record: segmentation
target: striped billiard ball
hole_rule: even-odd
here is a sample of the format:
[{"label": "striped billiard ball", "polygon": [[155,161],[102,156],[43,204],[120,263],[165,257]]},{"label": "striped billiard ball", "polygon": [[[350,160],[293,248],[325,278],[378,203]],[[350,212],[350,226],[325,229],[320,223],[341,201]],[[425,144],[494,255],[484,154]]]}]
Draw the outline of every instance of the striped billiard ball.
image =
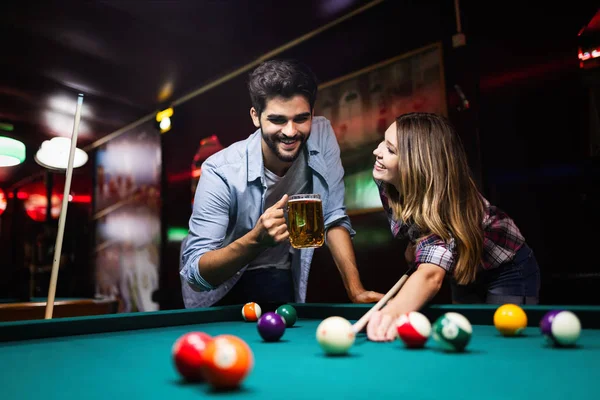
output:
[{"label": "striped billiard ball", "polygon": [[286,305],[282,305],[276,309],[276,313],[284,318],[286,325],[286,327],[291,327],[296,323],[297,319],[297,313],[294,307],[288,304],[284,304]]},{"label": "striped billiard ball", "polygon": [[262,313],[261,307],[256,303],[254,302],[247,302],[242,308],[242,316],[245,321],[255,322],[256,321],[261,317]]},{"label": "striped billiard ball", "polygon": [[438,318],[434,323],[432,329],[432,335],[435,342],[443,349],[449,351],[459,352],[464,350],[470,341],[472,333],[472,327],[467,318],[460,314],[455,312],[448,312]]},{"label": "striped billiard ball", "polygon": [[403,314],[396,320],[396,327],[399,339],[409,348],[423,348],[431,333],[431,324],[427,317],[420,313],[415,311]]}]

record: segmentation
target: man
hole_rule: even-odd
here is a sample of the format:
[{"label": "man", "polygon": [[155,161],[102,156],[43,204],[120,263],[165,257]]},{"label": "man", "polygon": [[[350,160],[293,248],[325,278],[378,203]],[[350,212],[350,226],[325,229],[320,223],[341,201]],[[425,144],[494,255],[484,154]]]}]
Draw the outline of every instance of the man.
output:
[{"label": "man", "polygon": [[257,129],[250,137],[212,155],[204,162],[195,195],[188,236],[182,245],[181,272],[185,308],[250,302],[269,303],[304,302],[306,298],[307,281],[314,249],[295,249],[290,246],[284,210],[288,196],[299,193],[318,193],[322,196],[327,245],[339,270],[349,297],[353,302],[374,302],[381,298],[382,294],[364,290],[358,274],[351,239],[354,233],[344,207],[344,187],[340,151],[331,124],[324,117],[312,117],[317,93],[317,80],[307,67],[297,62],[273,60],[263,63],[251,73],[248,87],[252,103],[250,115]]}]

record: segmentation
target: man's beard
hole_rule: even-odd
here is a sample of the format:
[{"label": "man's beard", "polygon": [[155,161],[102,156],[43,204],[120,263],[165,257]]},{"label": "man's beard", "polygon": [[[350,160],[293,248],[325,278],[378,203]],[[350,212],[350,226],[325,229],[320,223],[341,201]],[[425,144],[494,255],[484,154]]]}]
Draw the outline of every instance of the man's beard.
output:
[{"label": "man's beard", "polygon": [[261,129],[262,138],[278,159],[284,162],[292,162],[296,160],[301,153],[306,143],[305,142],[308,135],[298,134],[298,139],[297,139],[300,143],[295,153],[290,155],[281,153],[278,144],[285,135],[280,133],[276,135],[269,135],[265,134],[262,130],[262,124]]}]

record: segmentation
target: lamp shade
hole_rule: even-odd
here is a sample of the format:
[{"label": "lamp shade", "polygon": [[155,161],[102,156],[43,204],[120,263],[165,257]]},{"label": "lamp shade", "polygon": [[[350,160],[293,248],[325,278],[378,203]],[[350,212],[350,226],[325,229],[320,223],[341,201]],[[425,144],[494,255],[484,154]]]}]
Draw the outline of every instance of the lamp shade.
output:
[{"label": "lamp shade", "polygon": [[21,163],[25,160],[26,154],[26,149],[24,144],[18,140],[7,137],[0,136],[0,167],[4,167],[17,165]]},{"label": "lamp shade", "polygon": [[[56,137],[48,141],[44,141],[35,156],[35,161],[40,165],[46,168],[53,169],[66,169],[68,166],[68,162],[71,143],[71,139],[62,137]],[[73,164],[73,168],[77,168],[82,166],[88,161],[88,156],[86,152],[76,147]]]}]

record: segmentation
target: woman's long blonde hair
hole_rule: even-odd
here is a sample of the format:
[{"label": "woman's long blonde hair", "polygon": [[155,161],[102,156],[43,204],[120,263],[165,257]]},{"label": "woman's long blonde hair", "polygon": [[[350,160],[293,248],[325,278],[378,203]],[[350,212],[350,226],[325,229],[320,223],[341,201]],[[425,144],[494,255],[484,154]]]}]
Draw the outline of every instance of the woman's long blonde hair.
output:
[{"label": "woman's long blonde hair", "polygon": [[404,221],[416,224],[423,237],[433,233],[447,242],[453,238],[456,246],[454,276],[459,285],[473,282],[482,257],[484,237],[482,227],[484,215],[484,204],[469,169],[465,152],[459,137],[446,119],[435,114],[421,113],[409,113],[396,118],[399,160],[400,191],[390,184],[386,184],[386,191],[390,197],[390,203],[395,217]]}]

